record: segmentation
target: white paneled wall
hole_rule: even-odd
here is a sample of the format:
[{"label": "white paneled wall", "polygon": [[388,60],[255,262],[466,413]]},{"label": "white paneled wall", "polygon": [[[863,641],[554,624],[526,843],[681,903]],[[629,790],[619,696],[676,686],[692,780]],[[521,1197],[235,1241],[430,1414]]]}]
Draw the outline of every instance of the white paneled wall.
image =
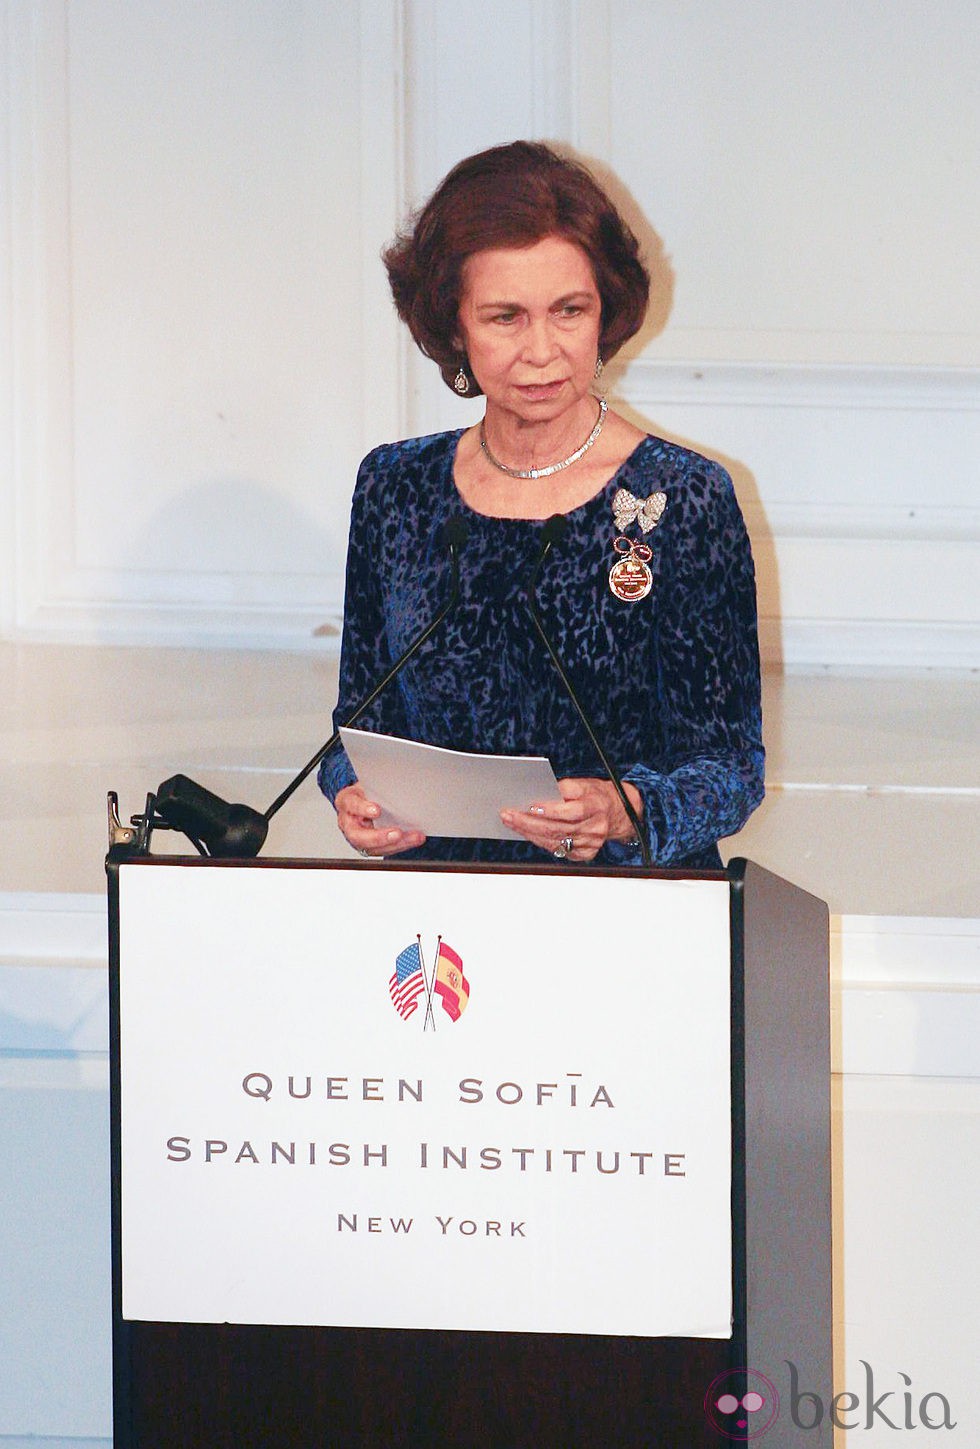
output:
[{"label": "white paneled wall", "polygon": [[658,288],[650,324],[610,386],[643,424],[688,438],[732,467],[757,548],[765,653],[792,664],[974,664],[978,653],[976,544],[980,315],[974,256],[980,184],[975,66],[980,14],[973,0],[829,0],[817,8],[755,0],[503,0],[478,8],[437,0],[207,0],[154,0],[2,0],[0,297],[0,420],[9,421],[0,448],[0,632],[19,638],[310,645],[338,629],[348,500],[357,458],[383,438],[469,422],[479,408],[458,402],[397,334],[377,253],[404,215],[464,153],[521,134],[572,142],[611,181],[646,243]]},{"label": "white paneled wall", "polygon": [[398,216],[401,133],[397,6],[211,1],[204,6],[173,0],[138,7],[121,0],[12,2],[6,7],[11,93],[10,336],[15,437],[13,489],[4,491],[15,585],[9,629],[38,637],[116,638],[304,637],[337,615],[346,535],[346,501],[355,464],[378,435],[398,430],[399,350],[376,253]]},{"label": "white paneled wall", "polygon": [[720,460],[731,471],[752,537],[756,561],[762,646],[768,659],[810,664],[967,666],[980,660],[980,631],[977,544],[980,539],[980,377],[966,369],[660,361],[644,356],[629,367],[621,390],[640,419]]},{"label": "white paneled wall", "polygon": [[977,366],[980,320],[974,253],[980,162],[976,76],[980,15],[970,0],[947,0],[939,7],[922,0],[821,0],[820,5],[776,4],[771,0],[710,0],[697,6],[682,0],[612,1],[609,64],[617,83],[610,90],[609,158],[665,240],[674,275],[674,308],[656,352],[670,358],[921,366]]}]

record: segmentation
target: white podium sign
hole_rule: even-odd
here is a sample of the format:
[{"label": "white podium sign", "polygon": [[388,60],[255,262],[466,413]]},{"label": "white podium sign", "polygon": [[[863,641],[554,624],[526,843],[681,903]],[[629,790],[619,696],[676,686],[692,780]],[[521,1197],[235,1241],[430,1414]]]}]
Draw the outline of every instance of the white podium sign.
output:
[{"label": "white podium sign", "polygon": [[121,1208],[123,1312],[125,1319],[728,1338],[731,1330],[730,932],[728,883],[599,876],[417,872],[375,868],[154,864],[120,866]]}]

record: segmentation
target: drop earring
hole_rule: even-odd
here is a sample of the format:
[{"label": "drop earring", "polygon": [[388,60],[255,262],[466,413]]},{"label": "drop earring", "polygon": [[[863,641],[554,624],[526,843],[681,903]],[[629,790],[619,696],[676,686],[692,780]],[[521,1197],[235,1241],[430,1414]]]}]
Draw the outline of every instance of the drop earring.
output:
[{"label": "drop earring", "polygon": [[470,389],[470,380],[461,363],[453,382],[454,390],[461,396],[466,395]]},{"label": "drop earring", "polygon": [[604,366],[603,360],[600,353],[597,357],[594,373],[595,380],[598,380],[602,374]]}]

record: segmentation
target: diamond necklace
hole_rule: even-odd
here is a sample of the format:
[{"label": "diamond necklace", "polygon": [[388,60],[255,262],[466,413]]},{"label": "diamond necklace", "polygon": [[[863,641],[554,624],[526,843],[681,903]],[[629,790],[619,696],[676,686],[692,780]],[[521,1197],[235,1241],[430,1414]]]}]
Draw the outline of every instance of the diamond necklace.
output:
[{"label": "diamond necklace", "polygon": [[599,415],[591,432],[583,444],[566,458],[547,467],[524,470],[512,468],[499,461],[491,451],[486,438],[485,425],[485,417],[480,424],[480,446],[488,461],[496,468],[512,478],[523,480],[546,478],[569,467],[581,458],[591,448],[598,438],[603,426],[608,405],[605,399],[599,399]]}]

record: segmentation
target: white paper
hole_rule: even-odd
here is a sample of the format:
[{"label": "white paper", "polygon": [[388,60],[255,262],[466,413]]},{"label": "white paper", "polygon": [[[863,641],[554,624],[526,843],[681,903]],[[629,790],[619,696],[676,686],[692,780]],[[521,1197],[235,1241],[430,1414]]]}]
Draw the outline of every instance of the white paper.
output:
[{"label": "white paper", "polygon": [[545,757],[483,755],[450,750],[380,734],[342,727],[341,740],[368,797],[383,807],[377,826],[420,830],[431,836],[512,840],[520,837],[501,823],[500,811],[505,808],[524,810],[533,802],[559,799],[559,787],[550,763]]}]

